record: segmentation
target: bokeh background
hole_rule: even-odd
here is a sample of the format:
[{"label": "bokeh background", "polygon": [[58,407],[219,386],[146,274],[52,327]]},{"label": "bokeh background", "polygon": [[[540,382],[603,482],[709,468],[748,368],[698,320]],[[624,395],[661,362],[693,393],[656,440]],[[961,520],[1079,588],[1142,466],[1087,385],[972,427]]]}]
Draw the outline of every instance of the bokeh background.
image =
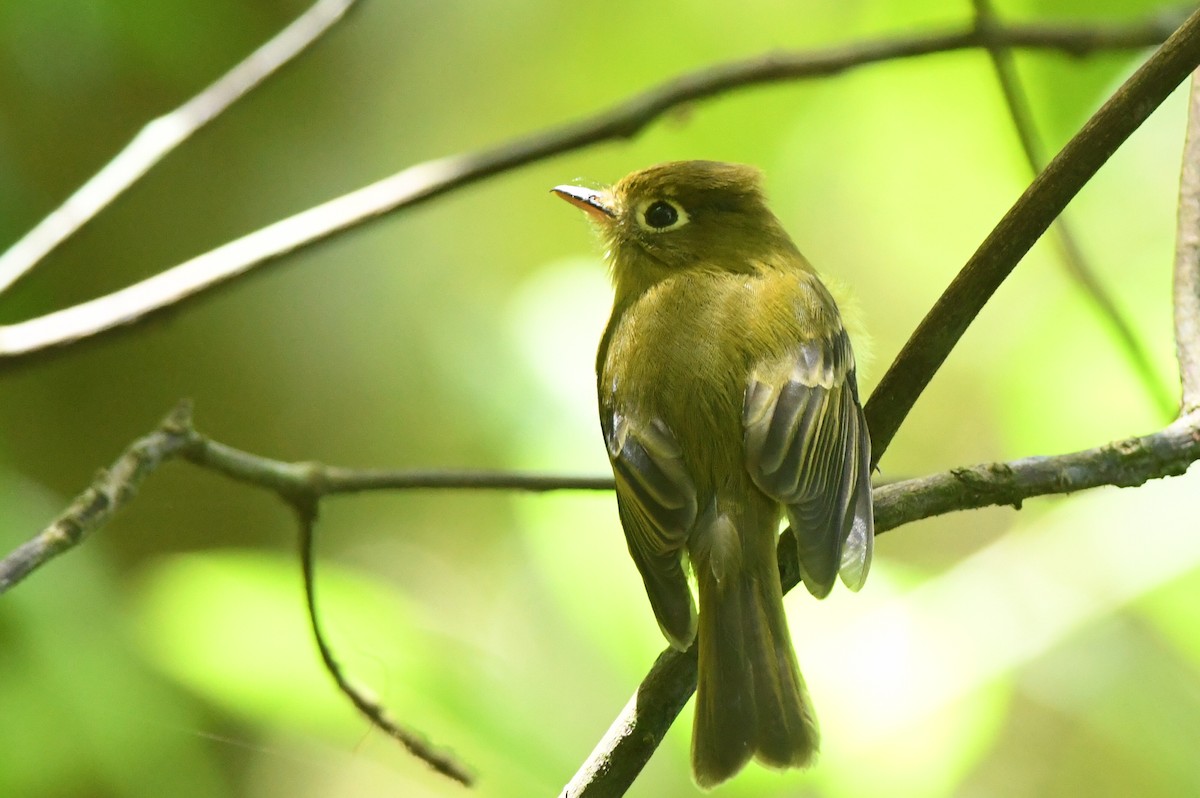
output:
[{"label": "bokeh background", "polygon": [[[559,182],[608,181],[660,160],[701,157],[757,163],[765,172],[774,207],[812,262],[852,290],[875,355],[861,382],[869,392],[923,312],[1030,180],[985,54],[969,51],[874,66],[829,79],[756,88],[695,105],[636,136],[535,164],[360,228],[137,328],[68,349],[0,374],[0,550],[32,536],[133,439],[151,429],[181,396],[194,398],[200,430],[260,455],[360,466],[486,468],[605,474],[590,371],[610,297],[597,247],[579,214],[547,193]],[[775,774],[750,766],[722,796],[1175,796],[1200,793],[1194,742],[1200,738],[1200,475],[935,519],[883,535],[868,587],[818,603],[798,593],[787,598],[794,639],[824,727],[823,757],[810,772]],[[131,508],[88,542],[0,598],[0,795],[69,798],[466,795],[365,725],[322,672],[306,626],[291,517],[274,497],[183,464],[155,473]],[[0,300],[0,322],[22,320],[126,285],[258,227],[423,160],[492,145],[585,115],[688,69],[773,50],[813,48],[965,24],[969,3],[812,2],[506,3],[369,0],[324,42],[167,159],[135,189]],[[343,664],[399,717],[470,763],[486,796],[556,795],[598,740],[663,645],[625,550],[609,494],[526,496],[416,493],[333,499],[323,507],[319,575],[324,617]],[[0,243],[14,241],[113,155],[144,123],[190,97],[304,9],[302,0],[5,0],[0,5]],[[884,478],[915,476],[969,463],[1064,452],[1158,429],[1165,421],[1047,245],[1040,245],[996,296],[922,398],[881,463]],[[1162,384],[1175,393],[1168,276],[1186,98],[1177,91],[1068,209],[1093,264],[1149,347]],[[1057,149],[1147,54],[1023,55],[1018,60],[1048,149]],[[1127,20],[1168,7],[1158,1],[1018,0],[999,4],[1009,20]],[[694,795],[688,771],[689,706],[630,794]]]}]

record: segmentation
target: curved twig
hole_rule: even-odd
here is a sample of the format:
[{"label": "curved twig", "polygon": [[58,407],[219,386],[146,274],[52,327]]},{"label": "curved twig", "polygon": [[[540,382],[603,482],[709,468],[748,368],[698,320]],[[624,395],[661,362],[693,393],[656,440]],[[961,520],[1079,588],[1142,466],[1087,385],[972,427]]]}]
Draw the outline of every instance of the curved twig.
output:
[{"label": "curved twig", "polygon": [[346,675],[325,637],[318,613],[316,595],[314,531],[318,513],[318,501],[314,498],[292,501],[300,526],[299,546],[307,612],[315,643],[325,669],[334,680],[337,687],[368,720],[371,724],[402,744],[409,752],[426,763],[436,771],[466,786],[472,786],[475,778],[450,754],[435,748],[419,734],[402,726],[392,719],[384,707],[355,686]]},{"label": "curved twig", "polygon": [[197,432],[192,425],[190,402],[184,401],[174,408],[156,430],[132,443],[68,508],[36,536],[0,560],[0,595],[55,557],[80,544],[92,532],[109,522],[136,494],[143,481],[170,459],[183,459],[246,483],[274,492],[295,509],[299,521],[301,561],[308,614],[319,655],[338,688],[367,719],[437,771],[467,786],[474,780],[466,768],[449,755],[434,748],[418,734],[394,721],[382,706],[349,681],[326,640],[317,614],[313,536],[320,499],[328,495],[386,490],[441,489],[486,489],[542,492],[567,489],[611,490],[613,479],[480,471],[408,471],[358,470],[311,463],[288,463],[261,457],[215,442]]}]

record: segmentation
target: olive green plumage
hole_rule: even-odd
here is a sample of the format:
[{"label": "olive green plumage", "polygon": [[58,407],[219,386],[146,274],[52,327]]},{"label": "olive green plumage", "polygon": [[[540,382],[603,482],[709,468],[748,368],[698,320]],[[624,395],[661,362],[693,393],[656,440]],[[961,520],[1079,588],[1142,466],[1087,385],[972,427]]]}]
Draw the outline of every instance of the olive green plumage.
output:
[{"label": "olive green plumage", "polygon": [[[599,347],[597,370],[601,424],[616,479],[620,519],[659,625],[671,645],[682,650],[697,642],[699,665],[692,757],[696,781],[708,788],[734,775],[752,756],[777,769],[808,765],[818,746],[817,724],[798,668],[784,613],[776,553],[779,520],[786,515],[796,533],[802,578],[813,596],[827,596],[838,574],[853,590],[861,587],[870,563],[873,537],[868,435],[857,395],[853,355],[834,300],[764,202],[757,170],[739,165],[690,160],[663,164],[632,174],[602,192],[561,185],[555,192],[591,214],[606,244],[615,288],[614,311]],[[698,618],[684,569],[687,560],[695,572],[699,596]]]}]

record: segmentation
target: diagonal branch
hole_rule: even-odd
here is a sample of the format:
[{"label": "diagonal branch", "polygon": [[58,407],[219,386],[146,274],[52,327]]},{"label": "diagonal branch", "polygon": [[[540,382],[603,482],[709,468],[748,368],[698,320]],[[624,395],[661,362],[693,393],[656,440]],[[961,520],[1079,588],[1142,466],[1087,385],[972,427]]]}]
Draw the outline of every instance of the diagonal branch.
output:
[{"label": "diagonal branch", "polygon": [[117,156],[22,238],[0,256],[0,294],[35,267],[43,258],[92,219],[189,137],[317,41],[343,17],[356,0],[318,0],[307,11],[215,82],[173,111],[148,123]]},{"label": "diagonal branch", "polygon": [[172,307],[251,270],[381,216],[530,163],[605,141],[630,138],[674,108],[752,86],[832,75],[864,65],[986,46],[999,46],[1051,50],[1079,57],[1100,50],[1143,48],[1161,42],[1172,28],[1159,17],[1129,26],[1075,26],[1019,25],[982,30],[971,27],[950,33],[889,38],[815,52],[779,53],[722,64],[680,76],[590,117],[487,150],[420,163],[377,182],[267,226],[117,292],[23,322],[0,326],[0,363],[11,361],[136,322],[157,311]]},{"label": "diagonal branch", "polygon": [[[1067,218],[1064,214],[1056,220],[1053,226],[1062,264],[1070,278],[1076,282],[1117,341],[1129,364],[1140,380],[1148,396],[1157,406],[1164,419],[1174,417],[1178,408],[1153,365],[1150,355],[1129,321],[1122,312],[1089,263]],[[1016,69],[1012,51],[1004,46],[990,45],[987,49],[1022,149],[1032,174],[1036,175],[1045,165],[1030,103]],[[990,0],[973,0],[976,26],[987,31],[1000,24]]]},{"label": "diagonal branch", "polygon": [[1174,317],[1176,344],[1182,390],[1181,406],[1184,413],[1200,409],[1200,72],[1193,73],[1189,104],[1188,124],[1182,165],[1174,275]]},{"label": "diagonal branch", "polygon": [[1116,150],[1189,74],[1200,62],[1200,11],[1196,12],[1138,69],[1065,146],[1011,208],[968,261],[917,328],[878,385],[865,410],[872,435],[873,455],[877,463],[915,402],[975,317],[1013,269],[1069,202]]}]

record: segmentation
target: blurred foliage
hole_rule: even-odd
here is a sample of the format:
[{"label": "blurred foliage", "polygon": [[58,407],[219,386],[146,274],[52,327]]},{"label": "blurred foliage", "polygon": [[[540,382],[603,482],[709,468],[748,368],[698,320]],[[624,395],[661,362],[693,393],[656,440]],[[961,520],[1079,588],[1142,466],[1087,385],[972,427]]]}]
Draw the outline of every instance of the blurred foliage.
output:
[{"label": "blurred foliage", "polygon": [[[985,54],[966,52],[875,66],[825,80],[757,88],[689,107],[628,142],[604,144],[495,178],[302,253],[155,322],[4,372],[0,394],[0,550],[24,541],[181,396],[194,397],[202,431],[265,456],[366,466],[515,468],[604,473],[590,370],[610,296],[595,244],[578,215],[548,195],[549,186],[578,179],[607,181],[659,160],[707,156],[762,166],[775,208],[811,260],[853,291],[876,353],[863,387],[868,392],[936,296],[1029,180]],[[1198,475],[1173,481],[935,519],[881,537],[877,572],[861,595],[788,599],[795,639],[825,730],[824,758],[812,771],[778,775],[752,766],[721,795],[904,796],[1200,794],[1191,741],[1200,737]],[[148,482],[132,508],[93,539],[0,600],[0,795],[51,797],[461,795],[359,719],[322,674],[305,624],[291,517],[272,497],[175,464]],[[688,69],[773,50],[817,47],[965,23],[970,4],[748,1],[731,13],[724,3],[393,3],[368,1],[325,41],[165,161],[146,180],[2,299],[0,321],[18,320],[115,289],[257,227],[424,159],[479,148],[579,117]],[[482,795],[553,795],[592,748],[663,645],[627,557],[610,497],[569,494],[535,497],[428,493],[336,499],[323,508],[319,576],[325,619],[343,662],[398,716],[475,767]],[[0,4],[0,243],[15,240],[115,153],[143,123],[191,96],[306,7],[302,0],[7,0]],[[889,479],[967,463],[1065,451],[1155,429],[1163,423],[1085,301],[1042,244],[997,295],[920,401],[881,465]],[[1165,382],[1174,382],[1168,280],[1184,104],[1179,93],[1140,130],[1069,209],[1089,256],[1148,344]],[[1106,54],[1083,60],[1025,52],[1018,57],[1049,152],[1060,146],[1145,54]],[[1166,7],[1154,1],[1013,0],[998,5],[1008,19],[1130,19]],[[689,709],[634,787],[632,795],[688,795]]]}]

